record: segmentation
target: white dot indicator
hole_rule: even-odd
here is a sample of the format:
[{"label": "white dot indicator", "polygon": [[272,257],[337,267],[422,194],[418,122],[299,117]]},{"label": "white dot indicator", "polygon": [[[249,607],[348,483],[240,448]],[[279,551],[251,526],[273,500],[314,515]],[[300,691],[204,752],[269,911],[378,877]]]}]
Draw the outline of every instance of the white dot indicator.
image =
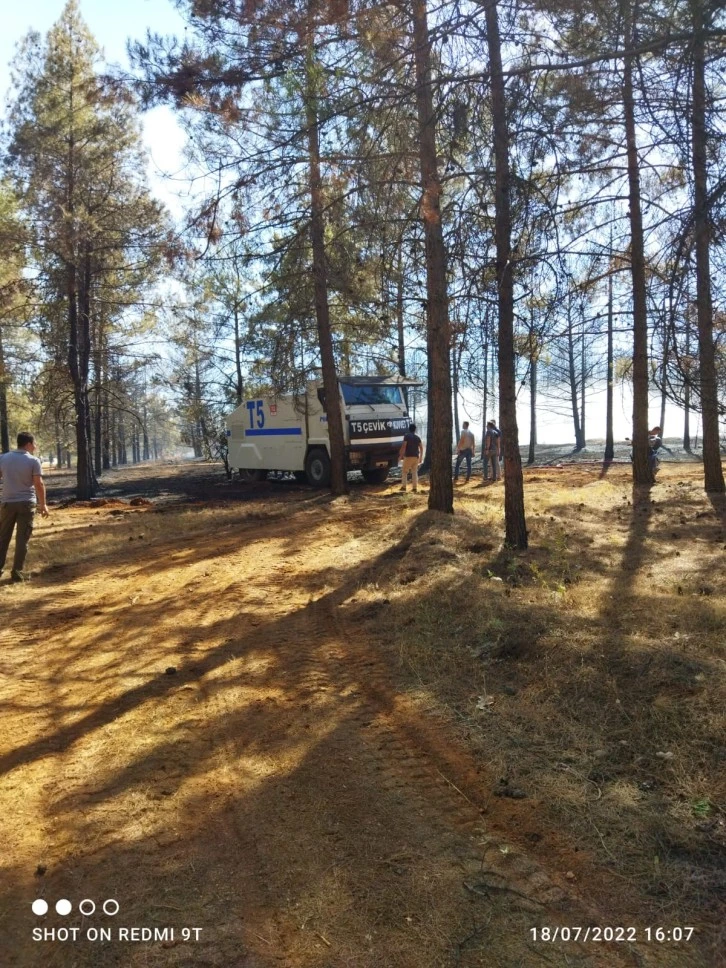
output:
[{"label": "white dot indicator", "polygon": [[90,899],[85,899],[80,902],[79,907],[80,913],[86,916],[90,916],[95,912],[96,906],[94,901]]},{"label": "white dot indicator", "polygon": [[36,899],[32,904],[32,910],[35,915],[41,916],[46,914],[48,910],[48,905],[46,901],[42,899]]},{"label": "white dot indicator", "polygon": [[117,900],[113,899],[107,899],[103,904],[103,909],[104,913],[110,916],[114,916],[119,912],[120,906]]},{"label": "white dot indicator", "polygon": [[60,899],[56,904],[55,908],[57,913],[62,916],[66,916],[70,913],[72,909],[72,905],[70,901],[66,899]]}]

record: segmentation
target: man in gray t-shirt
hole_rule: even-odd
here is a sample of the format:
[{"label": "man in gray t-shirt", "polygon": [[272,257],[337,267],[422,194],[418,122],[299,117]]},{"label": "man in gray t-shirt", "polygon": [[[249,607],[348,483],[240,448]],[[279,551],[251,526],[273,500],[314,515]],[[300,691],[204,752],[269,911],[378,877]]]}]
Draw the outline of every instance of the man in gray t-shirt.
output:
[{"label": "man in gray t-shirt", "polygon": [[2,494],[0,498],[0,576],[4,565],[14,529],[16,538],[11,580],[18,583],[26,579],[22,572],[30,538],[32,534],[36,507],[44,517],[48,515],[45,486],[42,477],[42,466],[40,460],[33,455],[35,450],[35,439],[32,434],[21,432],[16,439],[18,450],[0,455],[0,478],[2,482]]}]

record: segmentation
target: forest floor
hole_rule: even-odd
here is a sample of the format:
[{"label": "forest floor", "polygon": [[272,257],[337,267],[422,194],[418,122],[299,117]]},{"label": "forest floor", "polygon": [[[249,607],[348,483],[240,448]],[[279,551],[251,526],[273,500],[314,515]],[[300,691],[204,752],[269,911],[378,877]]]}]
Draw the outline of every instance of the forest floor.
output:
[{"label": "forest floor", "polygon": [[[225,968],[411,968],[544,966],[690,968],[723,964],[726,822],[724,505],[704,495],[699,464],[663,464],[656,487],[635,495],[628,465],[543,467],[525,471],[531,549],[518,555],[502,550],[503,485],[458,484],[454,517],[427,512],[425,493],[401,495],[396,485],[353,486],[344,499],[274,479],[251,487],[226,481],[218,465],[159,463],[107,474],[101,499],[67,504],[64,475],[49,476],[50,519],[39,521],[31,545],[27,585],[0,584],[2,707],[0,798],[4,845],[0,897],[3,966],[219,966]],[[37,898],[50,905],[44,916],[30,910]],[[65,916],[54,909],[59,898],[72,904]]]}]

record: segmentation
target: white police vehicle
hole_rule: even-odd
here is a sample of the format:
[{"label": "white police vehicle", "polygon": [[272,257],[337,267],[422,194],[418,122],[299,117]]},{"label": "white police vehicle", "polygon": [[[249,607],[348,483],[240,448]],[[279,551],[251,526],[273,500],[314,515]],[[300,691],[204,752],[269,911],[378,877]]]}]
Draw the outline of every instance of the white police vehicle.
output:
[{"label": "white police vehicle", "polygon": [[[322,383],[316,380],[308,384],[306,393],[273,397],[263,397],[245,401],[229,417],[227,423],[230,468],[246,481],[263,480],[269,471],[287,471],[317,487],[328,486],[330,477],[330,451],[327,410]],[[384,483],[391,467],[397,465],[399,449],[410,422],[406,403],[406,388],[420,386],[421,382],[397,376],[339,376],[339,400],[334,404],[342,408],[347,470],[360,470],[368,484]]]}]

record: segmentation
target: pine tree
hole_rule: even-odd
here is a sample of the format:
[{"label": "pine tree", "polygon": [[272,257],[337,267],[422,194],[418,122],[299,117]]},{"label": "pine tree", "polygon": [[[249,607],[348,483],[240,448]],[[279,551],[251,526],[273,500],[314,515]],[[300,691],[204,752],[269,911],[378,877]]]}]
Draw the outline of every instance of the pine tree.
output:
[{"label": "pine tree", "polygon": [[144,184],[140,134],[133,103],[127,94],[99,78],[99,50],[81,17],[76,0],[69,0],[59,21],[42,43],[37,33],[28,36],[16,62],[16,96],[10,115],[12,134],[8,164],[31,229],[34,256],[45,291],[64,312],[50,315],[52,353],[62,348],[73,388],[76,427],[77,493],[80,499],[91,497],[98,486],[92,458],[92,404],[89,385],[96,357],[96,379],[104,379],[100,358],[111,319],[122,317],[155,270],[165,244],[160,207],[152,201]]}]

